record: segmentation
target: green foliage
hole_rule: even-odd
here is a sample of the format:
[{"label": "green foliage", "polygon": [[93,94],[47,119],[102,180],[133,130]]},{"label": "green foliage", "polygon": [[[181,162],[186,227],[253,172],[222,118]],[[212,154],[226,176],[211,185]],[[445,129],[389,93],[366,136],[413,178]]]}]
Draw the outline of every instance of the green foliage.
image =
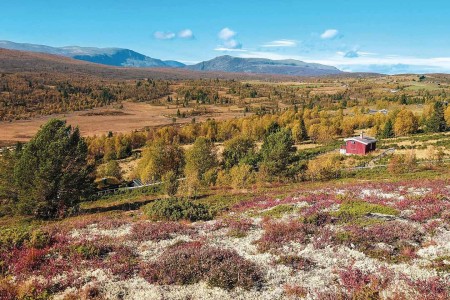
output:
[{"label": "green foliage", "polygon": [[283,215],[288,214],[294,212],[295,208],[295,206],[294,205],[286,204],[281,204],[274,207],[269,210],[264,211],[262,214],[263,216],[267,216],[275,218],[281,218]]},{"label": "green foliage", "polygon": [[112,177],[116,178],[120,180],[122,178],[122,174],[121,169],[118,162],[114,160],[111,160],[104,164],[100,165],[97,169],[97,177],[99,178]]},{"label": "green foliage", "polygon": [[179,146],[179,145],[168,142],[162,138],[154,141],[145,149],[143,156],[137,167],[137,173],[143,181],[159,181],[167,172],[171,171],[178,177],[180,177],[182,173],[184,165],[184,155],[183,151]]},{"label": "green foliage", "polygon": [[426,130],[429,132],[442,132],[446,130],[447,128],[446,122],[444,116],[444,107],[442,102],[438,101],[437,101],[433,104],[433,108],[431,116],[426,120]]},{"label": "green foliage", "polygon": [[266,169],[270,176],[286,176],[290,174],[288,174],[289,166],[297,159],[295,155],[296,151],[292,137],[291,131],[288,129],[283,129],[274,132],[265,137],[264,142],[261,148],[260,154],[261,158],[261,163]]},{"label": "green foliage", "polygon": [[31,232],[32,234],[33,227],[27,224],[15,226],[7,227],[2,227],[0,230],[0,248],[3,252],[6,249],[11,249],[20,247],[30,240]]},{"label": "green foliage", "polygon": [[340,205],[339,210],[333,213],[333,215],[343,222],[348,222],[365,216],[370,213],[377,213],[389,215],[397,215],[400,213],[396,209],[378,204],[374,204],[363,201],[346,201]]},{"label": "green foliage", "polygon": [[13,213],[13,206],[17,199],[17,189],[15,185],[13,173],[14,173],[14,167],[19,157],[20,153],[20,149],[14,153],[8,150],[4,151],[0,156],[0,217],[4,215],[9,215]]},{"label": "green foliage", "polygon": [[192,221],[207,220],[211,220],[213,216],[209,209],[206,205],[193,202],[188,200],[176,198],[170,198],[172,199],[157,200],[145,206],[144,210],[148,217],[152,220],[157,221],[161,220],[170,221],[187,220]]},{"label": "green foliage", "polygon": [[294,123],[293,134],[294,138],[297,143],[302,142],[308,140],[308,135],[304,120],[303,117],[302,119],[301,117],[299,121]]},{"label": "green foliage", "polygon": [[197,195],[198,190],[201,186],[205,186],[210,184],[214,184],[217,177],[217,172],[216,168],[218,164],[214,145],[210,140],[199,136],[195,141],[193,145],[186,153],[186,165],[185,169],[186,179],[186,184],[188,188],[188,193],[191,195]]},{"label": "green foliage", "polygon": [[87,162],[87,147],[77,128],[73,129],[64,121],[53,119],[43,126],[33,139],[26,145],[15,167],[15,183],[18,190],[18,209],[20,213],[33,215],[39,218],[52,218],[64,216],[83,199],[89,196],[93,186],[92,168]]},{"label": "green foliage", "polygon": [[176,173],[171,170],[169,171],[163,175],[162,179],[163,183],[163,189],[165,193],[169,196],[174,196],[177,192],[179,184],[179,182]]},{"label": "green foliage", "polygon": [[393,124],[391,119],[388,119],[385,124],[382,131],[381,136],[383,138],[390,138],[394,137],[395,133],[394,132]]},{"label": "green foliage", "polygon": [[238,136],[224,143],[224,149],[222,154],[223,158],[223,165],[225,169],[229,169],[241,162],[246,162],[251,161],[255,154],[255,144],[253,140],[246,137],[242,137]]},{"label": "green foliage", "polygon": [[253,183],[254,183],[255,179],[254,173],[252,172],[252,168],[250,165],[244,164],[240,164],[235,166],[230,169],[231,185],[234,189],[244,188],[248,186]]}]

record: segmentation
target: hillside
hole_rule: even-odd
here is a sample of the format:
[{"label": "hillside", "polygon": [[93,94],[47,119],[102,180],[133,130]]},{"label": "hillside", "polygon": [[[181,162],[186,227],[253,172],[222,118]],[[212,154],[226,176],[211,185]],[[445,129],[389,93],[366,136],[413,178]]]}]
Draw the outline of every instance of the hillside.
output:
[{"label": "hillside", "polygon": [[32,52],[44,53],[57,55],[74,58],[74,59],[112,66],[133,67],[142,67],[146,68],[151,67],[157,67],[161,68],[168,67],[183,67],[184,64],[174,61],[170,61],[166,62],[159,59],[152,58],[128,49],[116,48],[106,48],[84,47],[75,46],[61,47],[53,47],[44,45],[40,45],[23,43],[16,43],[8,41],[0,41],[0,48]]},{"label": "hillside", "polygon": [[64,47],[54,47],[43,45],[9,42],[11,41],[0,41],[0,48],[30,52],[51,54],[104,65],[120,67],[137,68],[184,68],[189,70],[200,71],[220,72],[254,74],[268,74],[294,76],[319,76],[345,74],[343,72],[332,66],[311,63],[295,60],[273,60],[261,58],[239,58],[226,55],[217,57],[211,60],[188,66],[182,63],[173,60],[165,61],[147,56],[129,49],[117,48],[104,48],[72,46]]},{"label": "hillside", "polygon": [[275,74],[280,74],[298,76],[316,76],[342,74],[343,72],[334,67],[295,60],[274,60],[259,58],[241,58],[225,55],[190,66],[185,67],[192,70],[209,71],[217,71],[241,73],[253,73],[262,74],[266,73]]}]

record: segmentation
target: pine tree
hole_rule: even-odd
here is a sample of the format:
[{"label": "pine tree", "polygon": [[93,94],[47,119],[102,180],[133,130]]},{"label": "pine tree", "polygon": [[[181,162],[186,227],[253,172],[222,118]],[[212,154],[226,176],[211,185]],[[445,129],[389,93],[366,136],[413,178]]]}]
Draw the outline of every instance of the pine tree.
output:
[{"label": "pine tree", "polygon": [[444,108],[442,102],[438,101],[434,103],[433,108],[432,114],[426,122],[426,128],[428,132],[441,132],[445,131],[447,127],[444,115]]},{"label": "pine tree", "polygon": [[14,170],[15,184],[18,190],[18,208],[20,213],[33,215],[39,218],[52,218],[64,216],[83,199],[89,196],[93,189],[92,167],[87,162],[88,148],[78,129],[67,126],[65,121],[53,119],[43,126],[36,135],[24,148]]},{"label": "pine tree", "polygon": [[381,136],[383,137],[381,138],[390,138],[394,137],[394,131],[393,124],[391,119],[388,119],[384,126]]}]

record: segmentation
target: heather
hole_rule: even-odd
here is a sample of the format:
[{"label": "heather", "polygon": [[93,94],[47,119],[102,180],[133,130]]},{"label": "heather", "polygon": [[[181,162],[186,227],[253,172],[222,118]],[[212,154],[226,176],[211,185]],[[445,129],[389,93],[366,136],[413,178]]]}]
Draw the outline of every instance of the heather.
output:
[{"label": "heather", "polygon": [[450,186],[445,179],[413,181],[321,184],[260,192],[250,196],[240,194],[207,196],[196,200],[174,199],[153,202],[136,210],[82,215],[54,221],[38,222],[22,221],[13,226],[2,226],[0,264],[0,294],[3,299],[163,299],[183,298],[200,299],[206,295],[212,299],[265,299],[393,299],[447,299],[449,295],[449,277],[450,236],[448,216]]}]

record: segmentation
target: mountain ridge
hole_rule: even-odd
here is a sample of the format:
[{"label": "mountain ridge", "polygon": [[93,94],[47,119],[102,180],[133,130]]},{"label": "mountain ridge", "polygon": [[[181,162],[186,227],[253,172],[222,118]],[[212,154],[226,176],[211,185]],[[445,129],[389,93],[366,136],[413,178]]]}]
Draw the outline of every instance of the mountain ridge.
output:
[{"label": "mountain ridge", "polygon": [[307,76],[332,75],[344,73],[335,67],[314,63],[308,63],[301,61],[292,59],[280,60],[274,60],[263,58],[240,58],[227,55],[223,55],[210,60],[201,62],[197,64],[184,67],[191,70],[206,71],[217,71],[242,73],[267,74],[277,74],[297,76]]},{"label": "mountain ridge", "polygon": [[74,46],[54,47],[50,46],[25,43],[17,43],[9,41],[0,41],[0,48],[12,50],[26,51],[33,52],[44,53],[63,56],[85,61],[111,66],[128,67],[137,67],[141,68],[150,67],[159,67],[159,68],[179,66],[181,67],[185,66],[183,63],[175,61],[165,61],[147,56],[129,49],[121,48],[106,48],[86,47]]}]

